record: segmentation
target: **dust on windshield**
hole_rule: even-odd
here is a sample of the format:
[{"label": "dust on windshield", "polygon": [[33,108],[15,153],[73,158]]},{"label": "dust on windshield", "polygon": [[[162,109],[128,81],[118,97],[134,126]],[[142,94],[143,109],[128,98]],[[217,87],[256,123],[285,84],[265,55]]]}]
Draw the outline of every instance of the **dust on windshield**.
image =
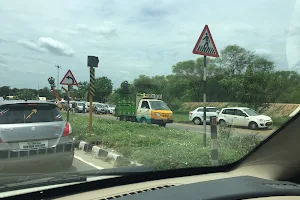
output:
[{"label": "dust on windshield", "polygon": [[[77,172],[95,169],[140,166],[150,166],[157,170],[162,170],[225,165],[237,161],[244,156],[298,112],[300,95],[300,34],[299,30],[300,18],[300,0],[286,1],[279,0],[265,1],[241,1],[188,1],[183,0],[101,1],[97,0],[81,1],[74,1],[0,0],[0,139],[1,151],[9,152],[17,157],[12,162],[8,159],[1,159],[0,172],[16,167],[16,173],[21,173],[26,166],[34,172],[50,168],[54,172]],[[86,154],[78,148],[71,153],[65,153],[66,144],[77,145],[86,141],[89,150],[102,149],[101,153]],[[34,106],[24,107],[13,107],[15,101],[28,101],[49,103],[53,106],[48,109]],[[242,112],[244,108],[250,108],[246,111],[251,117],[260,114],[269,117],[255,117],[246,121]],[[25,146],[31,147],[31,143],[38,143],[47,149],[21,149]],[[107,155],[115,157],[121,156],[125,162],[111,160]],[[211,130],[216,131],[217,139],[211,141]],[[76,103],[80,105],[87,102],[84,109],[76,107]],[[20,131],[20,127],[26,127],[26,131]],[[62,104],[61,111],[55,106]],[[6,106],[8,100],[13,106]],[[33,152],[37,152],[32,156],[26,156]],[[202,112],[205,105],[207,113]],[[217,120],[217,125],[210,121]],[[211,147],[219,147],[212,151]],[[93,106],[89,107],[91,101]],[[150,109],[139,109],[145,107]]]}]

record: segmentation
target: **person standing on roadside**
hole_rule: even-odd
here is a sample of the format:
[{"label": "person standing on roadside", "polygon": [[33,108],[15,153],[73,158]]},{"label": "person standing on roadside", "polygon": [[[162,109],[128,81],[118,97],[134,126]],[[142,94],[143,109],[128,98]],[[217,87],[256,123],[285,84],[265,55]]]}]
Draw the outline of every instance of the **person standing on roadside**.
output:
[{"label": "person standing on roadside", "polygon": [[86,106],[84,102],[83,107],[83,115],[86,111]]}]

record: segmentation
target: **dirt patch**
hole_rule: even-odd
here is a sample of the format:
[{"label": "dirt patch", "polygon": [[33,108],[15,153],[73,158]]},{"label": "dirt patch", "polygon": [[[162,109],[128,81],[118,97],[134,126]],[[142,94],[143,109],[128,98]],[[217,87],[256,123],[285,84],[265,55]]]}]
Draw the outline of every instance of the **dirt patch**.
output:
[{"label": "dirt patch", "polygon": [[[274,104],[270,104],[270,106],[263,111],[263,114],[269,115],[273,117],[280,117],[289,116],[300,104],[290,104],[276,103],[272,103]],[[229,107],[242,106],[242,104],[241,103],[227,102],[209,102],[205,104],[208,106],[216,107],[219,109],[226,108],[224,107]],[[195,109],[204,105],[203,102],[186,102],[185,104],[184,102],[181,110],[184,111],[190,111]]]}]

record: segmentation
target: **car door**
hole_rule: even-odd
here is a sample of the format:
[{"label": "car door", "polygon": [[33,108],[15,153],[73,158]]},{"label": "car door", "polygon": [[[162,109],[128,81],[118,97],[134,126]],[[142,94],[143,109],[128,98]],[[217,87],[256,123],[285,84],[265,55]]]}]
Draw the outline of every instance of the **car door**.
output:
[{"label": "car door", "polygon": [[139,105],[137,112],[137,117],[140,122],[142,118],[145,118],[148,124],[149,123],[151,122],[151,114],[149,102],[146,100],[142,100],[140,104]]},{"label": "car door", "polygon": [[223,114],[224,117],[227,124],[230,125],[234,125],[234,109],[225,109],[222,114]]},{"label": "car door", "polygon": [[234,119],[234,125],[239,126],[248,126],[249,120],[248,115],[247,115],[242,111],[238,109],[235,109],[234,114],[235,112]]},{"label": "car door", "polygon": [[212,108],[207,108],[206,111],[206,121],[209,122],[210,122],[210,117],[216,117],[217,116],[216,109],[217,108],[214,108],[210,107]]}]

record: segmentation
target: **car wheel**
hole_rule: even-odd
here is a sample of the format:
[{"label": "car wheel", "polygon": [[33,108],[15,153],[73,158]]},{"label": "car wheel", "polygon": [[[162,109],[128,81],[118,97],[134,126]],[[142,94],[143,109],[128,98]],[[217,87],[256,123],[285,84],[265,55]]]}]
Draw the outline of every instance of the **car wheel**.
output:
[{"label": "car wheel", "polygon": [[126,122],[127,120],[126,121],[126,116],[121,116],[120,119],[120,121],[122,121]]},{"label": "car wheel", "polygon": [[65,161],[64,161],[60,163],[62,165],[60,166],[64,168],[62,169],[70,169],[72,167],[73,163],[73,159]]},{"label": "car wheel", "polygon": [[254,130],[258,129],[258,124],[255,122],[250,122],[248,126],[250,129]]},{"label": "car wheel", "polygon": [[166,123],[162,123],[164,124],[159,124],[159,126],[164,127],[166,127]]},{"label": "car wheel", "polygon": [[223,127],[227,125],[225,121],[226,120],[220,120],[219,122],[220,126],[224,126]]},{"label": "car wheel", "polygon": [[145,117],[141,118],[140,122],[146,124],[147,122],[145,118],[143,118]]},{"label": "car wheel", "polygon": [[197,117],[193,119],[193,123],[197,125],[200,125],[201,123],[201,119]]}]

